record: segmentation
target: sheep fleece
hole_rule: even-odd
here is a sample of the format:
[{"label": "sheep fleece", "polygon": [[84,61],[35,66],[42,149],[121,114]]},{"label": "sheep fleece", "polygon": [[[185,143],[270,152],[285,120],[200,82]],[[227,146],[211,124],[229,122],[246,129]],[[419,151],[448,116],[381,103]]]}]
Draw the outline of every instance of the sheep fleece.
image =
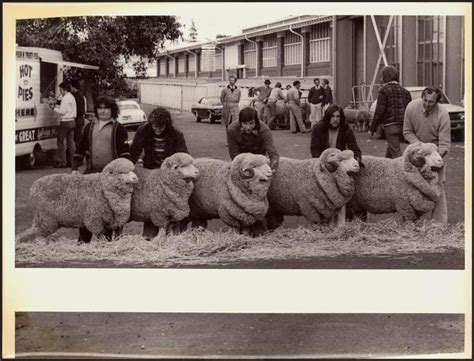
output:
[{"label": "sheep fleece", "polygon": [[[30,189],[30,200],[35,212],[33,224],[38,228],[41,235],[46,236],[52,233],[60,227],[78,228],[84,226],[95,235],[101,234],[106,229],[113,229],[124,225],[128,220],[130,212],[131,193],[134,185],[124,183],[123,175],[110,174],[104,172],[86,175],[57,174],[46,176],[37,180]],[[129,171],[133,171],[133,163],[126,161],[124,163],[128,162],[130,167]]]},{"label": "sheep fleece", "polygon": [[247,227],[252,225],[258,220],[262,220],[268,209],[268,201],[265,196],[268,190],[267,186],[262,186],[259,194],[251,193],[248,188],[248,181],[243,179],[237,174],[232,174],[232,163],[220,160],[204,158],[195,159],[194,165],[199,169],[200,176],[195,185],[194,191],[190,198],[190,219],[207,219],[220,218],[226,224],[233,227]]},{"label": "sheep fleece", "polygon": [[332,174],[321,165],[322,158],[299,160],[281,157],[279,167],[273,177],[268,195],[270,206],[269,214],[294,215],[303,215],[309,222],[322,223],[330,221],[352,196],[354,191],[354,179],[339,167]]},{"label": "sheep fleece", "polygon": [[132,198],[131,213],[131,220],[136,221],[151,221],[155,226],[163,227],[167,225],[168,221],[180,221],[189,215],[189,207],[188,200],[193,190],[194,186],[193,182],[185,182],[182,178],[181,173],[177,170],[172,170],[160,168],[152,170],[140,167],[136,167],[135,172],[139,180],[135,186]]},{"label": "sheep fleece", "polygon": [[350,207],[356,209],[363,209],[371,213],[377,214],[397,212],[406,219],[415,220],[422,214],[430,211],[434,208],[435,202],[441,193],[441,188],[438,182],[437,172],[432,174],[436,175],[430,180],[424,179],[418,170],[413,166],[407,165],[404,157],[392,159],[370,156],[364,156],[364,160],[365,168],[354,176],[356,191],[353,198],[349,203]]}]

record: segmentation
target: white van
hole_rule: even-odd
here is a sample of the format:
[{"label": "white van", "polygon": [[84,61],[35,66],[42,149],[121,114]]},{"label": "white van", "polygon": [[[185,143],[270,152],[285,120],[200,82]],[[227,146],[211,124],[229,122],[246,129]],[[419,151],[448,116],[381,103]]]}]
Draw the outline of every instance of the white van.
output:
[{"label": "white van", "polygon": [[63,73],[66,67],[77,67],[85,69],[95,69],[99,67],[64,61],[61,52],[48,49],[16,46],[16,80],[15,139],[16,157],[20,157],[24,166],[30,169],[36,167],[39,153],[57,150],[57,143],[56,139],[59,122],[58,115],[48,106],[48,93],[52,91],[55,95],[59,94],[59,85],[63,80]]}]

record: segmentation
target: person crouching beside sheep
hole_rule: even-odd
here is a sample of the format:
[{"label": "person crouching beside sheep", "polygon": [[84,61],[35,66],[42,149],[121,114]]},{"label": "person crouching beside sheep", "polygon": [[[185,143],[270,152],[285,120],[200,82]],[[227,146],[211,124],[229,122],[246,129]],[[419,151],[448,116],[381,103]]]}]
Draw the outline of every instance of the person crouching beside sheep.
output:
[{"label": "person crouching beside sheep", "polygon": [[[83,162],[84,156],[86,159],[86,169],[83,174],[99,173],[113,160],[119,158],[125,158],[130,160],[130,156],[128,141],[128,133],[125,127],[117,121],[119,113],[119,108],[114,99],[108,96],[99,96],[95,102],[94,112],[97,118],[92,121],[85,126],[81,139],[72,160],[72,174],[79,174],[78,168]],[[86,227],[82,226],[79,230],[78,243],[90,243],[93,234]],[[107,239],[111,240],[113,233],[117,236],[121,233],[121,227],[114,230],[109,229],[103,234]]]},{"label": "person crouching beside sheep", "polygon": [[315,125],[312,130],[311,139],[310,150],[313,158],[319,158],[325,149],[336,148],[342,151],[347,150],[352,150],[354,154],[354,158],[359,162],[359,165],[363,167],[362,160],[362,155],[353,131],[346,123],[343,109],[338,104],[332,104],[327,109],[324,114],[323,120]]},{"label": "person crouching beside sheep", "polygon": [[[133,163],[137,162],[143,150],[144,153],[143,162],[143,167],[147,169],[156,169],[160,168],[165,159],[176,153],[189,153],[186,144],[183,133],[172,125],[172,120],[170,112],[166,109],[162,107],[158,107],[152,111],[148,117],[148,122],[139,127],[132,142],[131,149],[131,159]],[[151,220],[145,220],[143,227],[143,237],[148,240],[152,239],[158,235],[159,229]]]},{"label": "person crouching beside sheep", "polygon": [[[274,145],[272,133],[268,126],[258,119],[258,115],[256,110],[247,106],[239,112],[239,121],[230,125],[227,132],[228,147],[230,156],[232,160],[238,155],[244,153],[250,153],[264,155],[270,157],[270,167],[273,173],[278,169],[279,161],[279,155]],[[255,224],[253,232],[257,235],[264,232],[267,229],[264,220]]]}]

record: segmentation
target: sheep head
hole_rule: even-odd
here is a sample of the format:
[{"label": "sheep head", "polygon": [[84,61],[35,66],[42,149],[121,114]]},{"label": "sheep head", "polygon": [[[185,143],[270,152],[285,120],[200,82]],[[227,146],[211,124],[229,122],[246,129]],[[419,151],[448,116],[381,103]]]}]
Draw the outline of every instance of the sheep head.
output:
[{"label": "sheep head", "polygon": [[243,153],[236,156],[232,162],[231,169],[231,178],[234,183],[242,185],[242,190],[248,193],[254,194],[260,197],[264,197],[267,193],[270,185],[270,181],[273,173],[270,167],[270,162],[268,158],[262,155],[249,153]]},{"label": "sheep head", "polygon": [[438,152],[438,148],[435,144],[418,142],[409,145],[405,150],[403,155],[405,166],[405,171],[414,171],[413,167],[427,180],[433,179],[435,176],[432,172],[439,172],[444,165],[443,159]]},{"label": "sheep head", "polygon": [[349,150],[340,151],[339,149],[333,148],[328,148],[321,154],[320,159],[320,166],[322,171],[326,170],[330,173],[334,173],[338,170],[348,174],[357,173],[360,169],[358,161],[354,157],[353,151]]},{"label": "sheep head", "polygon": [[198,178],[199,176],[199,170],[193,165],[194,159],[193,157],[186,153],[178,152],[165,159],[160,168],[169,171],[176,172],[180,173],[179,177],[187,183]]},{"label": "sheep head", "polygon": [[134,164],[126,158],[117,158],[105,166],[101,173],[100,178],[104,189],[113,193],[117,193],[121,195],[131,194],[133,190],[134,184],[138,183],[138,178],[134,172]]}]

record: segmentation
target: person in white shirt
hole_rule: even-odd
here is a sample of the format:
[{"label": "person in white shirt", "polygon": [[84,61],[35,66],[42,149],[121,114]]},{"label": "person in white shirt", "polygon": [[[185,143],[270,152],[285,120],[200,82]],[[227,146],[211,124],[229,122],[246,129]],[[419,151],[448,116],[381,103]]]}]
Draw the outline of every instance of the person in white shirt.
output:
[{"label": "person in white shirt", "polygon": [[68,167],[66,153],[65,141],[66,141],[69,154],[71,159],[75,151],[74,131],[75,127],[75,120],[77,113],[76,101],[71,92],[71,86],[68,82],[64,82],[59,85],[62,98],[60,106],[55,106],[54,111],[59,114],[59,123],[57,139],[58,153],[58,160],[54,166],[56,168],[64,168]]},{"label": "person in white shirt", "polygon": [[267,105],[269,106],[270,112],[270,117],[268,120],[267,124],[270,129],[274,120],[276,119],[277,113],[277,102],[280,100],[284,100],[286,103],[286,97],[283,92],[281,88],[282,88],[282,84],[279,82],[277,82],[272,90],[268,99]]}]

